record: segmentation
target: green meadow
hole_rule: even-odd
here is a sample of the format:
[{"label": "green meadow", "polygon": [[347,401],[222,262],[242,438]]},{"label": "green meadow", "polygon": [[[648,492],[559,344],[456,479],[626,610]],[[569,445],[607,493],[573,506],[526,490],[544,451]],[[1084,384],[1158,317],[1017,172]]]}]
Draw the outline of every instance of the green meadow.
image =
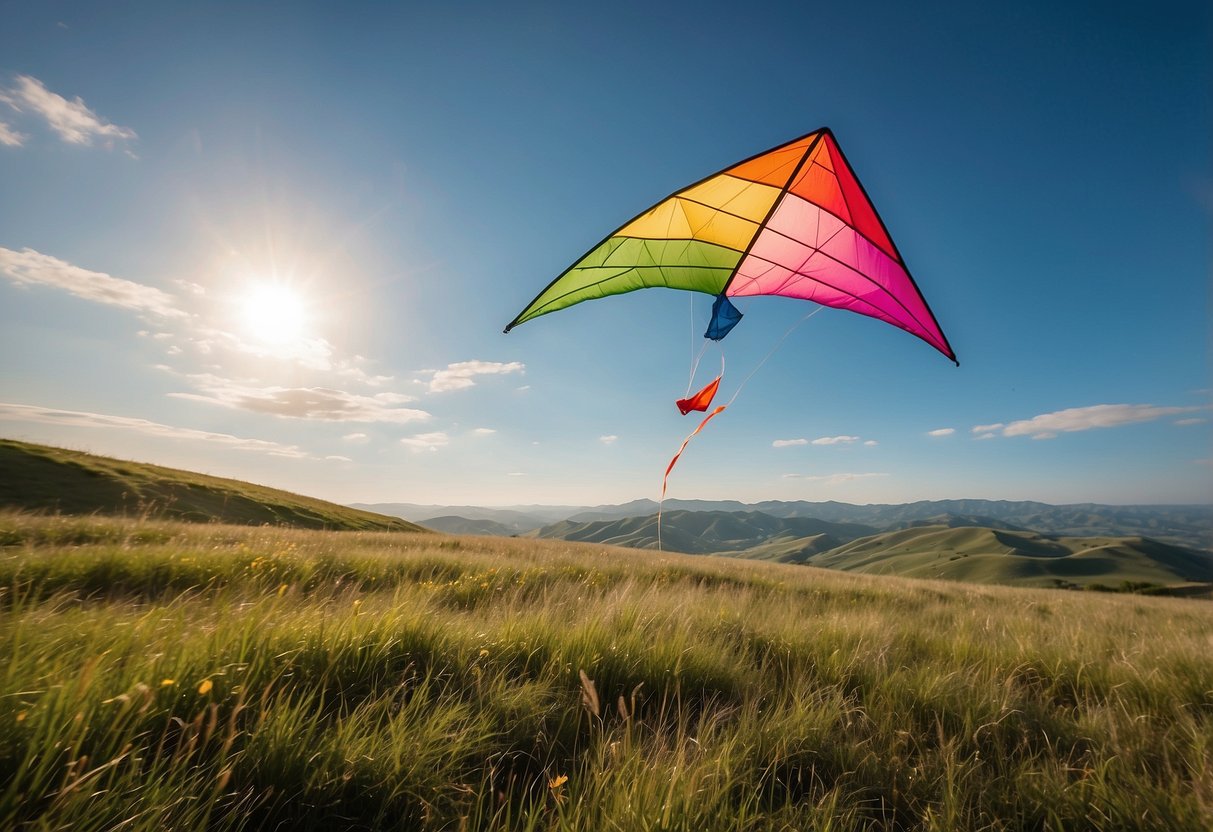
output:
[{"label": "green meadow", "polygon": [[0,514],[0,826],[17,830],[449,829],[454,830],[1206,830],[1213,826],[1213,604],[1195,600],[990,587],[833,572],[800,566],[651,553],[578,543],[388,532],[301,530],[10,513]]}]

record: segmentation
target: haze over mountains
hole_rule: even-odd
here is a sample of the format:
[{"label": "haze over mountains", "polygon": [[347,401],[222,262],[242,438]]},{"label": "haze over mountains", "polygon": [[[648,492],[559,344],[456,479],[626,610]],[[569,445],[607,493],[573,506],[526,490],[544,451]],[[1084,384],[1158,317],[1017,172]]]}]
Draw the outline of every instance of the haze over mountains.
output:
[{"label": "haze over mountains", "polygon": [[[1142,536],[1199,550],[1213,550],[1213,505],[1112,505],[1092,504],[1053,505],[1039,502],[972,499],[925,501],[903,504],[857,505],[839,502],[767,501],[750,504],[733,501],[673,500],[664,502],[664,518],[679,512],[761,513],[775,519],[811,519],[831,523],[856,524],[869,527],[872,532],[894,530],[914,525],[982,526],[1068,536]],[[571,525],[651,516],[657,514],[657,503],[646,498],[622,504],[589,507],[527,505],[499,507],[421,505],[402,503],[352,504],[356,507],[402,518],[441,531],[455,533],[507,535],[536,531],[536,536],[566,536],[543,529],[558,523],[570,534],[584,535]]]}]

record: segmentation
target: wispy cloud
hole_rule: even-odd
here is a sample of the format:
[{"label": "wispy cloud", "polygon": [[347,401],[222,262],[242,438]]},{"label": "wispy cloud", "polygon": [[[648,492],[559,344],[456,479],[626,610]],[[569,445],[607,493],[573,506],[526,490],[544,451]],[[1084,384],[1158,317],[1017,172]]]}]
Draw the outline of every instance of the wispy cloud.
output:
[{"label": "wispy cloud", "polygon": [[368,434],[361,432],[348,433],[342,437],[343,440],[349,442],[365,442],[368,438]]},{"label": "wispy cloud", "polygon": [[599,442],[605,445],[609,445],[613,444],[620,438],[616,435],[604,435],[599,437]]},{"label": "wispy cloud", "polygon": [[1174,421],[1177,426],[1191,426],[1206,423],[1207,420],[1203,418],[1185,418]]},{"label": "wispy cloud", "polygon": [[494,362],[473,360],[449,364],[444,370],[428,371],[432,376],[428,384],[430,392],[437,393],[469,388],[476,385],[476,376],[521,373],[525,371],[525,365],[520,362]]},{"label": "wispy cloud", "polygon": [[176,306],[173,297],[157,288],[82,268],[52,256],[27,248],[17,251],[0,246],[0,272],[15,284],[24,286],[43,285],[62,289],[79,298],[169,318],[183,318],[187,314]]},{"label": "wispy cloud", "polygon": [[281,417],[309,420],[400,424],[428,420],[432,415],[423,410],[400,407],[404,403],[412,401],[411,397],[393,393],[381,393],[370,397],[324,387],[302,387],[254,386],[206,374],[188,376],[200,393],[170,392],[171,397],[202,402]]},{"label": "wispy cloud", "polygon": [[482,427],[473,429],[472,433],[477,436],[487,436],[492,435],[497,433],[496,429],[488,428],[484,428]]},{"label": "wispy cloud", "polygon": [[280,457],[299,458],[310,458],[308,454],[295,445],[286,445],[272,441],[242,438],[227,434],[171,426],[142,419],[86,412],[65,410],[10,403],[0,403],[0,419],[15,421],[73,427],[131,430],[152,437],[204,442],[221,445],[237,450],[261,452]]},{"label": "wispy cloud", "polygon": [[1148,404],[1102,404],[1080,408],[1071,408],[1039,415],[1030,419],[1014,421],[1005,425],[977,426],[984,428],[1000,428],[1003,436],[1029,436],[1035,439],[1051,439],[1064,432],[1077,432],[1100,428],[1109,428],[1151,421],[1170,416],[1210,409],[1209,406],[1156,406]]},{"label": "wispy cloud", "polygon": [[449,436],[444,432],[430,432],[400,439],[400,443],[414,451],[435,451],[449,444]]},{"label": "wispy cloud", "polygon": [[[840,435],[836,436],[824,436],[810,440],[806,438],[780,439],[772,441],[772,447],[779,448],[808,445],[821,446],[849,445],[859,441],[861,437],[850,435]],[[875,440],[868,440],[862,444],[869,446],[874,446],[878,444]]]},{"label": "wispy cloud", "polygon": [[868,447],[875,447],[879,445],[879,442],[875,440],[866,440],[863,444]]},{"label": "wispy cloud", "polygon": [[943,428],[932,430],[927,432],[927,435],[933,437],[941,437],[953,435],[956,429],[948,427],[949,428]]},{"label": "wispy cloud", "polygon": [[328,455],[324,457],[325,460],[343,462],[352,462],[353,460],[349,457],[338,455]]},{"label": "wispy cloud", "polygon": [[111,148],[118,142],[128,142],[138,138],[134,130],[111,123],[90,109],[79,96],[72,101],[47,89],[41,81],[31,76],[17,75],[12,86],[0,87],[0,100],[18,112],[31,113],[44,119],[49,127],[66,143],[81,145],[90,145],[96,140],[100,140],[105,147]]},{"label": "wispy cloud", "polygon": [[22,147],[28,136],[18,132],[5,122],[0,121],[0,145],[11,147]]},{"label": "wispy cloud", "polygon": [[783,474],[784,478],[821,482],[829,484],[839,484],[852,481],[873,478],[881,478],[891,476],[885,472],[867,472],[861,473],[845,472],[825,475],[811,475],[791,473]]}]

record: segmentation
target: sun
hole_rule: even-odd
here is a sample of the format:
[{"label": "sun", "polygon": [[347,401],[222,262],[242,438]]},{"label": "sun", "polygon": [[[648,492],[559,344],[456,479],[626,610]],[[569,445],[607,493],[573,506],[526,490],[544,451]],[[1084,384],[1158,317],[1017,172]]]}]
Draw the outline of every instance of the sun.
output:
[{"label": "sun", "polygon": [[242,302],[243,322],[248,333],[266,343],[280,345],[296,341],[303,336],[307,323],[306,305],[298,292],[288,286],[270,283],[261,283],[252,287]]}]

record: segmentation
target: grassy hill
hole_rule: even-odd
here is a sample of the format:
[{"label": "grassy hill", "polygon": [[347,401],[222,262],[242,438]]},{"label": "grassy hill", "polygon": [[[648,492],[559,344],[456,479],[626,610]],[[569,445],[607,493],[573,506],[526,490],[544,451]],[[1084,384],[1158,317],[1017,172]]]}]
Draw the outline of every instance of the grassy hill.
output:
[{"label": "grassy hill", "polygon": [[[697,511],[675,510],[663,513],[661,525],[661,545],[664,550],[683,553],[702,554],[724,553],[753,547],[757,542],[772,543],[826,534],[833,540],[849,540],[876,531],[871,527],[858,524],[835,523],[808,518],[778,518],[758,512]],[[658,542],[657,515],[581,522],[567,520],[541,528],[527,536],[609,544],[633,548],[656,549]]]},{"label": "grassy hill", "polygon": [[240,527],[122,519],[0,513],[0,673],[0,829],[153,830],[649,830],[712,832],[999,830],[1208,830],[1213,824],[1213,604],[1166,598],[1027,590],[881,577],[769,563],[665,554],[559,541]]},{"label": "grassy hill", "polygon": [[257,525],[268,524],[320,529],[413,531],[419,527],[398,518],[376,514],[262,486],[143,463],[126,461],[64,449],[0,438],[0,507],[78,514],[143,515],[192,521]]},{"label": "grassy hill", "polygon": [[456,535],[481,535],[507,537],[527,530],[493,520],[468,518],[448,515],[428,518],[420,521],[420,525],[433,530]]},{"label": "grassy hill", "polygon": [[1042,586],[1116,584],[1126,581],[1162,585],[1213,581],[1213,560],[1208,555],[1146,538],[1074,537],[1043,535],[1028,531],[939,525],[913,527],[854,540],[810,559],[812,565],[846,571],[975,582]]}]

